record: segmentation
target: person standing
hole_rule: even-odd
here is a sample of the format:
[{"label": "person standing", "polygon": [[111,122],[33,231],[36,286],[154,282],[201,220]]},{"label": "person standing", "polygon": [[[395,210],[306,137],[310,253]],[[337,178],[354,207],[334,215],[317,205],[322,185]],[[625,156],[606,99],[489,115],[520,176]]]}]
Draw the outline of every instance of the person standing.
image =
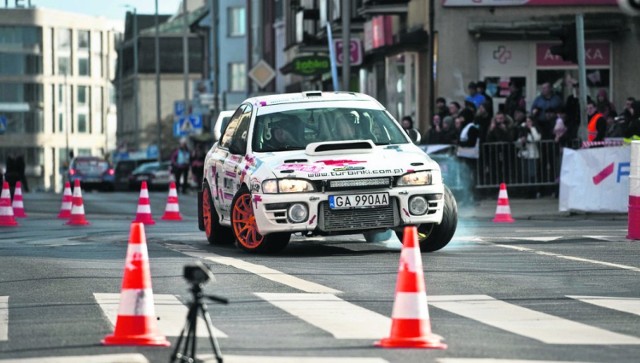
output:
[{"label": "person standing", "polygon": [[589,120],[587,125],[588,137],[588,141],[603,141],[606,135],[607,127],[607,123],[605,118],[598,110],[595,102],[591,101],[587,101],[587,111]]},{"label": "person standing", "polygon": [[181,139],[179,147],[174,151],[171,158],[171,162],[172,172],[174,175],[177,189],[181,189],[183,194],[186,194],[188,187],[188,177],[190,165],[190,151],[186,139]]},{"label": "person standing", "polygon": [[29,189],[27,180],[25,172],[26,166],[25,162],[24,157],[23,155],[18,155],[16,158],[16,170],[18,174],[18,180],[21,181],[22,189],[23,192],[29,192]]},{"label": "person standing", "polygon": [[[548,109],[552,109],[556,110],[563,106],[562,100],[553,90],[549,82],[546,82],[541,85],[541,91],[540,95],[535,98],[532,105],[532,115],[536,118],[535,120],[540,128],[545,129],[547,120],[545,120],[545,113]],[[544,130],[540,130],[542,133],[544,139],[545,134]],[[533,111],[538,108],[538,113]]]},{"label": "person standing", "polygon": [[467,101],[472,102],[475,106],[476,109],[483,103],[486,101],[485,96],[479,93],[478,90],[477,84],[474,82],[470,82],[468,85],[468,96],[466,96],[465,101]]},{"label": "person standing", "polygon": [[20,176],[18,171],[17,158],[14,151],[10,151],[6,159],[6,167],[5,178],[9,185],[11,198],[13,199],[14,192],[16,183],[19,179]]},{"label": "person standing", "polygon": [[194,149],[193,153],[191,157],[191,171],[194,179],[199,189],[202,184],[205,158],[205,153],[203,145],[199,144]]},{"label": "person standing", "polygon": [[415,127],[414,129],[414,124],[413,120],[410,115],[409,117],[408,115],[402,118],[402,126],[404,130],[410,138],[413,143],[415,144],[419,144],[421,140],[421,135],[419,131]]},{"label": "person standing", "polygon": [[485,109],[488,114],[488,118],[490,119],[492,118],[494,114],[493,99],[489,94],[487,91],[486,87],[486,83],[483,81],[479,81],[476,83],[477,87],[478,93],[485,97],[485,101],[481,104],[484,105]]}]

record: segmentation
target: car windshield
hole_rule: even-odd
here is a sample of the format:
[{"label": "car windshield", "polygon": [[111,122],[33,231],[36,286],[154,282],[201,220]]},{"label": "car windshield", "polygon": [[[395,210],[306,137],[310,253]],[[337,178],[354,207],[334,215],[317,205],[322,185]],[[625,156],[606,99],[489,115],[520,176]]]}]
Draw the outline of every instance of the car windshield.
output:
[{"label": "car windshield", "polygon": [[316,142],[351,140],[371,140],[377,145],[400,144],[408,143],[405,135],[399,125],[383,110],[355,108],[326,108],[301,109],[291,110],[261,115],[256,117],[253,133],[252,149],[257,152],[296,150],[305,149],[308,144]]}]

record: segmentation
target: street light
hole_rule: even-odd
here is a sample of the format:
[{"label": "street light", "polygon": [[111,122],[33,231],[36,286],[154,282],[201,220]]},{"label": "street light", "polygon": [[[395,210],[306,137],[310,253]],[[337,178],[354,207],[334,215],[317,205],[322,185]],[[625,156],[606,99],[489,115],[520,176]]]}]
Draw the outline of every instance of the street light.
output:
[{"label": "street light", "polygon": [[160,163],[162,156],[162,134],[161,111],[161,104],[160,81],[160,70],[159,47],[159,29],[158,0],[155,0],[155,58],[155,66],[156,88],[156,107],[157,129],[157,138],[158,160]]}]

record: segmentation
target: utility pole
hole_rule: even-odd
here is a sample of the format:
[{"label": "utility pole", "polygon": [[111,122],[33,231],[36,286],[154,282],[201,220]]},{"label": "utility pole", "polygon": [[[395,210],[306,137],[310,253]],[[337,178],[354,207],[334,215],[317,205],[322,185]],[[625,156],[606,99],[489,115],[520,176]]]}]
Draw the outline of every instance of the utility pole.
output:
[{"label": "utility pole", "polygon": [[350,71],[350,40],[351,32],[350,34],[351,16],[351,8],[352,0],[342,0],[342,45],[342,89],[348,92],[350,89],[350,80],[351,76]]},{"label": "utility pole", "polygon": [[69,133],[70,129],[69,110],[69,101],[70,95],[68,83],[68,71],[69,70],[65,71],[64,84],[64,96],[65,118],[65,122],[64,126],[65,130],[66,154],[66,164],[68,169],[70,164],[69,153]]},{"label": "utility pole", "polygon": [[188,34],[188,13],[187,0],[183,0],[183,63],[184,90],[185,114],[184,118],[188,119],[191,113],[190,101],[189,96],[189,57]]},{"label": "utility pole", "polygon": [[209,9],[211,20],[211,25],[209,31],[209,65],[210,69],[209,78],[212,83],[213,103],[213,109],[210,116],[210,131],[212,135],[219,112],[219,64],[218,33],[219,22],[218,5],[218,0],[209,0]]},{"label": "utility pole", "polygon": [[133,86],[134,94],[134,125],[135,123],[134,141],[136,149],[139,149],[140,145],[140,141],[139,136],[140,132],[139,111],[138,79],[138,33],[137,14],[137,10],[134,6],[133,11],[133,26],[134,38],[133,36],[134,68]]},{"label": "utility pole", "polygon": [[162,133],[161,98],[160,85],[161,87],[160,78],[159,39],[159,27],[158,0],[155,0],[155,66],[156,88],[156,108],[157,130],[157,139],[158,159],[159,163],[162,159]]}]

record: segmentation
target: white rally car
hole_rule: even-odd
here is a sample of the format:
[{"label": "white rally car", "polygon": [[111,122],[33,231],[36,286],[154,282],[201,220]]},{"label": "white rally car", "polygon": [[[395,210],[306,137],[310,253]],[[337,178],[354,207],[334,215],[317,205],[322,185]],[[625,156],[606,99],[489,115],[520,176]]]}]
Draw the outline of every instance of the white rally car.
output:
[{"label": "white rally car", "polygon": [[293,232],[307,236],[364,233],[366,238],[372,232],[393,229],[402,241],[404,226],[418,225],[420,247],[424,251],[435,251],[444,247],[452,238],[457,225],[457,205],[451,192],[443,183],[440,167],[409,139],[397,121],[374,98],[357,93],[313,91],[304,93],[263,96],[248,99],[235,111],[220,139],[209,151],[206,157],[202,189],[198,196],[199,226],[211,244],[236,243],[243,250],[258,252],[277,252],[286,247]]}]

